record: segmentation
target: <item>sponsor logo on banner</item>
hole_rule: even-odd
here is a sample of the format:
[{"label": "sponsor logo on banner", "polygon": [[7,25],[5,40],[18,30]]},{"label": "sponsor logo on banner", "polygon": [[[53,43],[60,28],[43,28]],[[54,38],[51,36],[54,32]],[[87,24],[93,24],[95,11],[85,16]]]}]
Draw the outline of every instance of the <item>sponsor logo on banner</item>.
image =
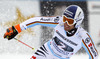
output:
[{"label": "sponsor logo on banner", "polygon": [[100,5],[93,5],[92,8],[95,9],[100,9]]},{"label": "sponsor logo on banner", "polygon": [[100,13],[100,2],[94,2],[96,1],[91,2],[91,0],[88,4],[89,7],[88,7],[90,14],[92,12],[93,13],[97,13],[95,14]]}]

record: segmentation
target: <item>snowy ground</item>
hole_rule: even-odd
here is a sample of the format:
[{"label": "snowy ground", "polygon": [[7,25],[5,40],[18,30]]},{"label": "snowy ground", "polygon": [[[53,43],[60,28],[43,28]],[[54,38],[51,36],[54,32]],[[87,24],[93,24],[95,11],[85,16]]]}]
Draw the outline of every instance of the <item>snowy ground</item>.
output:
[{"label": "snowy ground", "polygon": [[[22,54],[24,55],[20,54],[2,54],[1,56],[0,54],[0,59],[30,59],[32,55],[30,54]],[[74,55],[69,59],[89,59],[88,55],[86,54],[82,54],[78,55]],[[100,59],[100,55],[99,58],[97,59]]]},{"label": "snowy ground", "polygon": [[31,57],[31,55],[25,55],[27,54],[23,55],[10,54],[6,54],[8,55],[2,54],[4,55],[0,55],[0,59],[30,59]]},{"label": "snowy ground", "polygon": [[[27,55],[25,54],[21,55],[19,54],[20,55],[13,54],[15,55],[11,54],[7,54],[7,55],[4,54],[0,56],[0,59],[30,59],[32,55]],[[71,59],[89,59],[87,55],[75,55],[70,58]],[[98,59],[99,59],[99,58],[98,57]]]}]

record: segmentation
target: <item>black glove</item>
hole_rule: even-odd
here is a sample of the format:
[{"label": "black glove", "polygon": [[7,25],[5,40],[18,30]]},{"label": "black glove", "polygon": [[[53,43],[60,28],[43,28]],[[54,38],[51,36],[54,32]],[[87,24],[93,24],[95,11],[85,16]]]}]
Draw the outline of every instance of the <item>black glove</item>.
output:
[{"label": "black glove", "polygon": [[16,36],[18,34],[17,29],[13,26],[7,29],[5,35],[4,33],[4,38],[8,38],[6,39],[10,40]]}]

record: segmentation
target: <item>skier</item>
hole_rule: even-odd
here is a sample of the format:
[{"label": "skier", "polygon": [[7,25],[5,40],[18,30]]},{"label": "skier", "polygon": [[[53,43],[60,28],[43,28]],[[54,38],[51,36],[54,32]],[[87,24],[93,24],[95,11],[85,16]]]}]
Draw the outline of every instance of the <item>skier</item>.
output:
[{"label": "skier", "polygon": [[11,27],[7,29],[6,33],[4,34],[4,38],[8,38],[6,39],[10,40],[16,36],[17,34],[26,29],[34,26],[39,25],[53,27],[54,29],[54,34],[52,39],[47,42],[41,47],[37,50],[31,58],[32,59],[71,59],[69,58],[73,55],[83,47],[85,49],[89,56],[89,59],[97,59],[98,57],[98,53],[90,35],[87,31],[86,31],[80,26],[84,18],[84,14],[82,9],[79,6],[75,5],[71,5],[67,7],[64,12],[62,16],[52,17],[35,17],[28,20],[22,23]]}]

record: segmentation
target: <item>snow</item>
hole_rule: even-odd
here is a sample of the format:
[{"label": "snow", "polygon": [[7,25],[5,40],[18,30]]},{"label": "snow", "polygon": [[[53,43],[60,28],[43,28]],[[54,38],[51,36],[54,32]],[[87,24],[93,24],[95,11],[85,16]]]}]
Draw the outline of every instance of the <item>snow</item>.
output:
[{"label": "snow", "polygon": [[0,59],[30,59],[31,57],[31,55],[27,55],[25,54],[21,55],[15,54],[5,54],[7,55],[4,54],[2,55],[0,55]]},{"label": "snow", "polygon": [[[20,55],[16,54],[18,55],[14,54],[8,54],[6,55],[4,54],[0,56],[0,59],[30,59],[32,55],[27,54],[29,55],[24,54],[22,55],[18,54]],[[75,55],[70,58],[71,59],[88,59],[88,55]],[[99,58],[98,57],[98,59],[99,59]]]},{"label": "snow", "polygon": [[[25,59],[30,59],[30,58],[32,55],[40,45],[39,41],[40,42],[39,38],[40,40],[40,33],[41,29],[40,31],[40,26],[38,26],[31,28],[31,31],[29,31],[34,33],[28,33],[28,31],[24,31],[24,34],[23,33],[17,34],[19,35],[23,34],[20,38],[17,38],[20,40],[34,48],[36,49],[34,50],[33,50],[19,42],[13,39],[13,40],[8,41],[8,40],[3,38],[3,36],[6,31],[6,28],[7,30],[9,24],[6,24],[8,21],[10,22],[11,20],[11,22],[15,20],[17,18],[16,13],[16,8],[18,8],[22,14],[26,17],[33,14],[36,16],[40,16],[39,3],[39,1],[0,1],[0,59],[22,59],[20,58]],[[6,25],[5,27],[5,23]]]}]

